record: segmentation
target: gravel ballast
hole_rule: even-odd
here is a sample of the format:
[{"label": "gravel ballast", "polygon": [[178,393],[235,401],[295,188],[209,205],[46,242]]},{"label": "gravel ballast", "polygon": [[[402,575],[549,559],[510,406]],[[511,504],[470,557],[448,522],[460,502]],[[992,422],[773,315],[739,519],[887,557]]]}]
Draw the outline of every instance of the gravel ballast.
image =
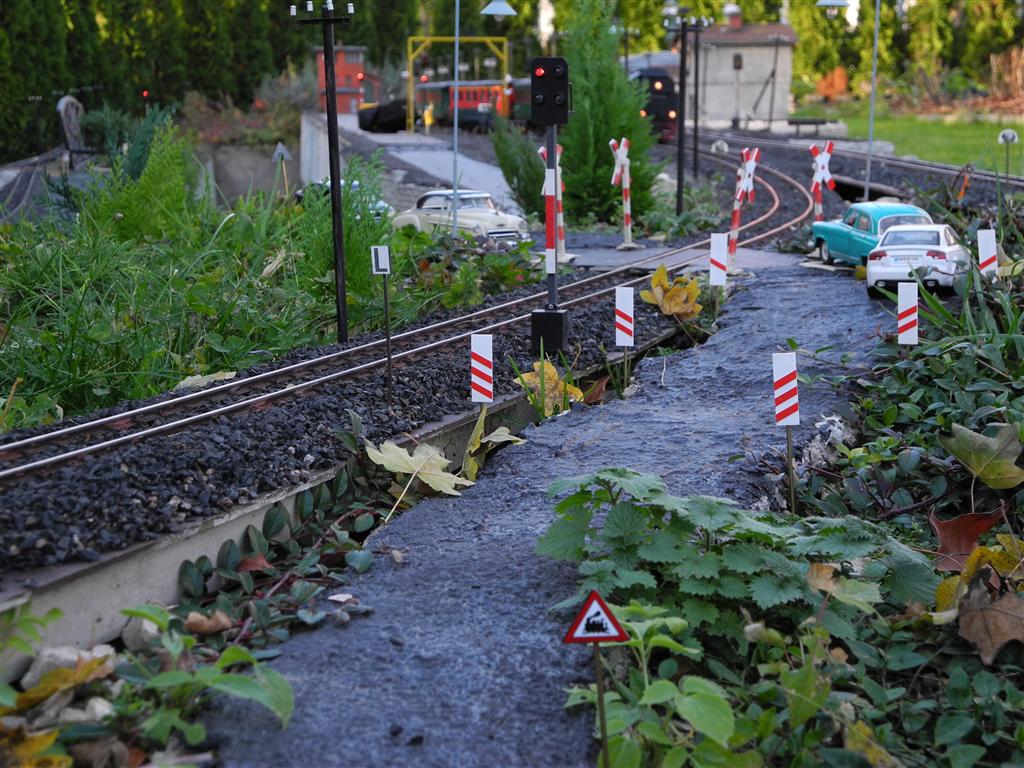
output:
[{"label": "gravel ballast", "polygon": [[[379,555],[372,569],[343,588],[374,608],[373,615],[293,637],[273,664],[295,687],[296,711],[290,727],[282,733],[272,716],[252,705],[224,701],[206,720],[225,766],[593,766],[592,712],[564,710],[565,687],[592,680],[591,651],[560,643],[573,613],[552,613],[549,607],[576,591],[575,570],[533,554],[536,540],[551,522],[553,502],[545,493],[550,481],[619,465],[662,476],[674,493],[724,495],[748,505],[765,494],[764,479],[750,463],[729,461],[736,454],[784,450],[785,432],[772,424],[771,357],[792,336],[808,349],[834,344],[862,359],[875,342],[875,329],[891,323],[887,308],[865,299],[860,285],[848,277],[799,268],[795,257],[778,256],[776,267],[760,269],[727,303],[720,331],[702,346],[668,356],[647,358],[638,368],[638,394],[600,407],[579,408],[526,431],[527,444],[501,450],[462,497],[426,500],[370,537],[370,548],[402,550],[404,565]],[[814,421],[834,411],[839,395],[828,387],[803,386],[800,395],[803,424],[795,431],[798,445],[815,433]],[[835,370],[801,359],[802,373],[833,374]]]}]

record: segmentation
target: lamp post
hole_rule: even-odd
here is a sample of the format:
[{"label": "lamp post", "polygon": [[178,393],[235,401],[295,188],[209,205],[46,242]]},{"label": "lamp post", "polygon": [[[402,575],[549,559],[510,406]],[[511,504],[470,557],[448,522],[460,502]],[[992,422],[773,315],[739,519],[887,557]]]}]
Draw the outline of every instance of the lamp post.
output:
[{"label": "lamp post", "polygon": [[693,152],[693,173],[695,182],[698,172],[698,150],[699,134],[700,98],[700,33],[710,25],[710,19],[703,17],[696,19],[691,17],[691,29],[694,34],[694,124],[692,140]]},{"label": "lamp post", "polygon": [[[297,19],[297,24],[318,24],[322,27],[323,37],[329,159],[332,218],[333,249],[335,272],[337,337],[339,343],[348,342],[347,313],[347,302],[345,274],[343,217],[341,203],[339,140],[338,127],[334,25],[339,24],[343,26],[350,24],[354,9],[353,2],[346,3],[346,15],[335,16],[333,0],[325,0],[321,9],[321,17]],[[305,9],[308,14],[312,14],[314,10],[313,0],[306,0]],[[289,10],[291,18],[297,17],[296,3],[291,3]]]},{"label": "lamp post", "polygon": [[[458,196],[459,188],[458,169],[459,115],[460,53],[460,22],[461,0],[455,0],[454,62],[453,153],[452,222],[452,238],[458,237]],[[516,11],[504,0],[493,0],[479,13],[485,16],[492,16],[499,20],[504,17],[517,15]]]},{"label": "lamp post", "polygon": [[[875,13],[874,18],[871,87],[869,113],[869,130],[863,201],[868,201],[870,197],[870,183],[873,152],[874,121],[875,117],[877,80],[877,69],[879,45],[880,12],[881,0],[875,0]],[[840,10],[845,11],[849,6],[849,0],[817,0],[816,7],[823,8],[829,18],[836,18]]]},{"label": "lamp post", "polygon": [[679,60],[679,86],[677,110],[678,114],[677,133],[677,173],[676,216],[681,215],[683,210],[684,171],[684,133],[686,113],[685,102],[686,78],[686,65],[687,27],[685,15],[690,8],[673,5],[671,0],[667,0],[663,10],[663,24],[668,31],[678,36],[680,49]]}]

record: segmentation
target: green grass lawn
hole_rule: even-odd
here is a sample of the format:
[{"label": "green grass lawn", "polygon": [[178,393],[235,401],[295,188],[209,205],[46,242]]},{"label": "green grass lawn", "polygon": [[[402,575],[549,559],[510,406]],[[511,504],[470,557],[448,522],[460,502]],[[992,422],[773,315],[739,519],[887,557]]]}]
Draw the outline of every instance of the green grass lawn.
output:
[{"label": "green grass lawn", "polygon": [[[946,122],[941,115],[937,119],[912,115],[889,114],[884,105],[880,105],[875,121],[875,139],[893,142],[897,154],[914,155],[922,159],[959,165],[973,162],[976,167],[1005,172],[1005,146],[997,143],[999,132],[1005,127],[1014,128],[1021,137],[1022,142],[1011,146],[1010,159],[1010,173],[1024,176],[1024,120],[1007,118],[1002,122],[957,120],[953,122]],[[868,138],[868,109],[867,102],[834,106],[809,105],[796,111],[795,116],[817,117],[822,116],[845,121],[848,125],[850,138]]]}]

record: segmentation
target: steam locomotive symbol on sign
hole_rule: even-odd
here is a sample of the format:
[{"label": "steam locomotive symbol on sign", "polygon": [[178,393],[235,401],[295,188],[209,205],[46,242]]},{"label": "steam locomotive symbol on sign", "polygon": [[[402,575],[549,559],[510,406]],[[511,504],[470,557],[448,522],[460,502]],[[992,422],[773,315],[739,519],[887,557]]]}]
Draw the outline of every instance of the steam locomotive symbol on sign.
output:
[{"label": "steam locomotive symbol on sign", "polygon": [[608,624],[601,610],[599,609],[594,611],[591,615],[586,618],[584,626],[584,631],[589,634],[592,633],[606,633],[610,630]]}]

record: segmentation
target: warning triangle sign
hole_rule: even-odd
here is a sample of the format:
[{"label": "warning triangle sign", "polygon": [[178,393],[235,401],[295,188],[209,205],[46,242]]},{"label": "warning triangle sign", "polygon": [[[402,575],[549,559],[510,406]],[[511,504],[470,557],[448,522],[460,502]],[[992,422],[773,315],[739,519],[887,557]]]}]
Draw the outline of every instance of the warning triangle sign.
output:
[{"label": "warning triangle sign", "polygon": [[563,642],[568,643],[623,642],[628,640],[628,636],[616,619],[612,612],[597,591],[592,591],[575,619]]}]

